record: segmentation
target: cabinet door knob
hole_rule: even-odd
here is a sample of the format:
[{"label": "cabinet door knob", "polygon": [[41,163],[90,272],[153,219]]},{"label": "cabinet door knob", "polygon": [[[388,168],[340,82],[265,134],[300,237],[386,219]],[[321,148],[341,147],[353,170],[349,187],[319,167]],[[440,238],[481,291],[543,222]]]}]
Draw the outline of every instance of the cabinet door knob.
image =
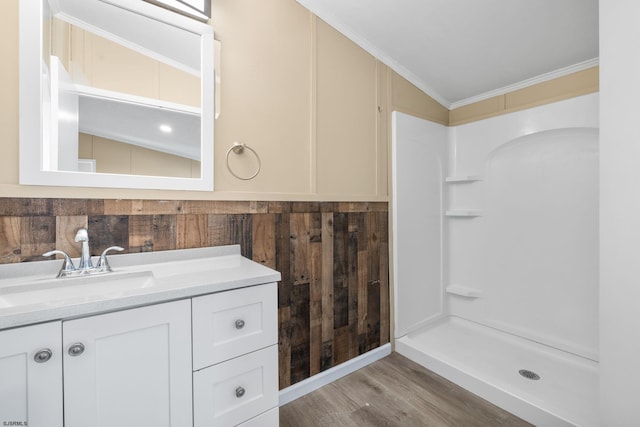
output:
[{"label": "cabinet door knob", "polygon": [[245,393],[245,389],[241,386],[236,388],[235,393],[236,397],[239,398],[243,397]]},{"label": "cabinet door knob", "polygon": [[80,355],[84,352],[85,348],[84,344],[80,343],[75,343],[70,346],[68,350],[68,354],[75,357]]},{"label": "cabinet door knob", "polygon": [[245,325],[245,321],[241,319],[239,319],[235,321],[235,326],[237,330],[242,329]]},{"label": "cabinet door knob", "polygon": [[34,358],[35,362],[40,363],[44,363],[48,361],[52,356],[52,352],[50,349],[46,348],[40,350],[35,353]]}]

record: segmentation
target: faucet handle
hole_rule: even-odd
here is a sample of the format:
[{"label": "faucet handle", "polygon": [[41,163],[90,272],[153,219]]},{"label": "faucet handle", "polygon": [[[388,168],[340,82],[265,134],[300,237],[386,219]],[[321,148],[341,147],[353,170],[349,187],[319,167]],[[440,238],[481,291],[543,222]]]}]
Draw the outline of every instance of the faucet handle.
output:
[{"label": "faucet handle", "polygon": [[108,252],[113,250],[118,251],[124,251],[124,248],[119,246],[111,246],[104,250],[100,256],[98,263],[96,267],[97,268],[102,268],[106,270],[107,271],[111,271],[108,261],[106,256]]},{"label": "faucet handle", "polygon": [[63,255],[64,259],[62,267],[57,276],[58,277],[64,276],[68,272],[75,271],[76,269],[71,259],[68,254],[63,251],[57,250],[52,250],[41,255],[44,257],[48,257],[57,254]]}]

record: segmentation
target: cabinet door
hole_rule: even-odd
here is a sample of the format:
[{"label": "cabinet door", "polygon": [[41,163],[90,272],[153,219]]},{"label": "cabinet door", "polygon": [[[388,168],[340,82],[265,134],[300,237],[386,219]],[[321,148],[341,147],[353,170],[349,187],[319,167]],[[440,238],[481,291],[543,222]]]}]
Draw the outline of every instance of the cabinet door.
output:
[{"label": "cabinet door", "polygon": [[61,340],[61,322],[53,322],[44,324],[0,331],[0,426],[9,425],[17,425],[35,427],[63,427],[62,406],[62,363]]},{"label": "cabinet door", "polygon": [[192,393],[190,300],[184,300],[68,321],[63,323],[64,361],[64,371],[65,427],[117,426],[122,427],[180,427],[192,425]]}]

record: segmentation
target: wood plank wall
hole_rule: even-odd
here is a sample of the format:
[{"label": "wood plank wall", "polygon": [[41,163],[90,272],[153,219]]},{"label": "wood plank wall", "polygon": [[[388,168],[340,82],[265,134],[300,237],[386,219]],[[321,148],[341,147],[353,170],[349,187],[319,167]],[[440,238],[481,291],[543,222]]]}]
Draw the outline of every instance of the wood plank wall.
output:
[{"label": "wood plank wall", "polygon": [[279,284],[279,362],[280,388],[286,387],[389,342],[390,336],[388,231],[388,204],[359,202],[264,202],[124,200],[0,198],[0,263],[43,261],[41,254],[55,248],[64,250],[74,257],[79,256],[79,246],[72,241],[79,227],[88,227],[93,256],[112,245],[121,245],[130,253],[234,244],[241,244],[242,255],[282,272],[282,280]]}]

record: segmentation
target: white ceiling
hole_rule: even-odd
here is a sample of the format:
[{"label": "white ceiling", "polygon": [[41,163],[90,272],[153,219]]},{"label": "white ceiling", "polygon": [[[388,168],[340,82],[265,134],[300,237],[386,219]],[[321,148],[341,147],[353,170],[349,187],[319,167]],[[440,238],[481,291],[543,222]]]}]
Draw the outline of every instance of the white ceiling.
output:
[{"label": "white ceiling", "polygon": [[514,89],[596,65],[598,56],[598,0],[296,0],[448,108],[453,108],[503,93]]}]

